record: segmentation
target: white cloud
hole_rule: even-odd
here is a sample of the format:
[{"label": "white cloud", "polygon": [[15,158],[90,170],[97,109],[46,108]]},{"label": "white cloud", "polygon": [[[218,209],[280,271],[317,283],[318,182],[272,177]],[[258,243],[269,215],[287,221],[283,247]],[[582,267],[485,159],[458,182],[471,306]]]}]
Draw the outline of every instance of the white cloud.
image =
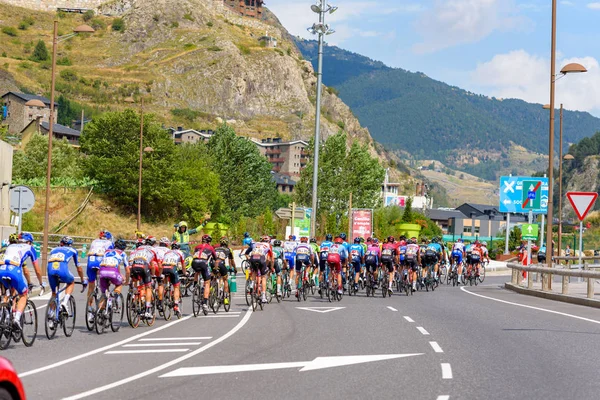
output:
[{"label": "white cloud", "polygon": [[600,10],[600,2],[592,2],[587,4],[587,7],[591,9]]},{"label": "white cloud", "polygon": [[[550,60],[546,58],[530,54],[524,50],[518,50],[494,56],[490,61],[478,64],[476,69],[471,74],[471,81],[483,92],[499,98],[518,98],[530,102],[545,104],[549,103],[550,73]],[[600,63],[593,57],[565,58],[559,53],[557,59],[557,72],[566,64],[575,62],[583,65],[588,69],[588,73],[568,75],[558,80],[556,86],[556,104],[564,103],[565,108],[573,110],[588,111],[598,115],[600,111]]]},{"label": "white cloud", "polygon": [[477,42],[498,30],[509,30],[522,29],[532,22],[519,14],[519,9],[515,4],[514,0],[436,0],[433,8],[423,13],[421,17],[416,23],[416,28],[422,37],[422,41],[414,46],[413,50],[419,53],[429,53],[460,44]]},{"label": "white cloud", "polygon": [[559,3],[562,5],[569,6],[573,6],[576,4],[569,0],[563,0]]}]

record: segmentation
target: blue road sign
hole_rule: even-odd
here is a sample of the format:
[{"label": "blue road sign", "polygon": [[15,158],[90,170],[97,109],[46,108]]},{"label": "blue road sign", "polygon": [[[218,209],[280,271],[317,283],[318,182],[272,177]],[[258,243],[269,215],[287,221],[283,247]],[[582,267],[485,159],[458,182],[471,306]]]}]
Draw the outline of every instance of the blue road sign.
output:
[{"label": "blue road sign", "polygon": [[[500,198],[499,211],[505,213],[526,213],[532,211],[537,214],[546,214],[548,202],[548,178],[528,177],[513,176],[513,177],[504,176],[500,178]],[[542,182],[538,197],[538,192],[528,187],[523,188],[523,181],[529,182],[536,181]],[[537,205],[539,200],[539,208],[532,209],[528,207],[524,210],[523,205],[524,199],[530,199],[530,203]]]}]

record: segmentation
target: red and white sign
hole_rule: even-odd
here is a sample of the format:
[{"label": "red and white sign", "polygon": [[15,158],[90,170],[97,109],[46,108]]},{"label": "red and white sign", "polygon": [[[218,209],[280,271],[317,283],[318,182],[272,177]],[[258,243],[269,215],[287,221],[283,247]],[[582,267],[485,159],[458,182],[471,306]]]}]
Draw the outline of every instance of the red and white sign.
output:
[{"label": "red and white sign", "polygon": [[566,194],[578,217],[580,221],[583,221],[586,216],[593,206],[595,202],[598,197],[598,193],[594,192],[568,192]]},{"label": "red and white sign", "polygon": [[352,240],[357,237],[362,237],[365,239],[370,236],[372,232],[373,216],[372,210],[368,209],[352,209]]}]

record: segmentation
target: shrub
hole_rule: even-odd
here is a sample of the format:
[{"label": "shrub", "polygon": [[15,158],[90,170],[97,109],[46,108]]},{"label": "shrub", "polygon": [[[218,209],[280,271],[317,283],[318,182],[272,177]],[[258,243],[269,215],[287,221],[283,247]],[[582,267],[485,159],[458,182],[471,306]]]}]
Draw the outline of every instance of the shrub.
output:
[{"label": "shrub", "polygon": [[187,12],[189,13],[184,14],[183,18],[187,20],[192,21],[192,22],[195,21],[195,20],[192,15],[191,12]]},{"label": "shrub", "polygon": [[247,46],[239,44],[237,47],[239,48],[240,52],[244,55],[249,55],[251,52],[250,48],[247,47]]},{"label": "shrub", "polygon": [[23,61],[19,63],[18,66],[23,69],[31,69],[32,65],[31,63],[24,61]]},{"label": "shrub", "polygon": [[191,122],[195,120],[200,114],[200,112],[192,110],[188,108],[184,108],[186,109],[171,109],[170,111],[172,115],[176,117],[183,118]]},{"label": "shrub", "polygon": [[29,42],[24,45],[23,50],[24,53],[27,54],[31,53],[33,46],[33,42]]},{"label": "shrub", "polygon": [[66,81],[69,81],[74,82],[78,80],[78,76],[77,75],[74,71],[66,69],[60,72],[60,77]]},{"label": "shrub", "polygon": [[125,21],[121,18],[116,18],[112,23],[112,30],[114,31],[121,32],[121,33],[125,31],[126,27],[125,26]]},{"label": "shrub", "polygon": [[159,22],[160,18],[160,15],[159,14],[155,14],[153,17],[153,19],[155,22]]},{"label": "shrub", "polygon": [[94,19],[95,14],[93,10],[87,10],[83,15],[83,20],[86,22],[90,21],[93,17]]},{"label": "shrub", "polygon": [[106,24],[99,18],[93,18],[91,21],[91,27],[96,30],[104,29],[106,26]]},{"label": "shrub", "polygon": [[222,48],[219,47],[215,45],[208,47],[208,51],[218,52],[222,51]]},{"label": "shrub", "polygon": [[48,60],[50,57],[47,49],[45,44],[43,40],[39,40],[36,45],[30,60],[39,62]]},{"label": "shrub", "polygon": [[23,17],[22,22],[29,26],[33,26],[35,22],[35,21],[32,16],[25,16],[27,17]]},{"label": "shrub", "polygon": [[3,51],[1,56],[5,58],[7,57],[7,53],[4,51]]},{"label": "shrub", "polygon": [[18,29],[23,30],[25,30],[30,26],[25,23],[26,22],[21,21],[18,26]]},{"label": "shrub", "polygon": [[332,87],[327,87],[327,91],[329,94],[339,96],[339,92],[336,88]]},{"label": "shrub", "polygon": [[56,63],[57,65],[66,66],[71,66],[72,64],[71,60],[66,56],[64,57],[57,59]]},{"label": "shrub", "polygon": [[64,11],[60,10],[57,13],[57,17],[60,19],[62,19],[66,17],[66,13]]},{"label": "shrub", "polygon": [[171,24],[171,28],[177,28],[179,27],[179,23],[177,21],[173,21]]},{"label": "shrub", "polygon": [[280,56],[284,56],[285,55],[283,51],[280,49],[276,49],[278,48],[274,49],[274,51],[278,53]]},{"label": "shrub", "polygon": [[214,26],[213,22],[209,21],[206,25],[209,27],[213,27]]},{"label": "shrub", "polygon": [[2,33],[3,33],[9,36],[15,37],[19,34],[17,34],[17,30],[13,27],[10,27],[6,26],[4,27],[2,27]]}]

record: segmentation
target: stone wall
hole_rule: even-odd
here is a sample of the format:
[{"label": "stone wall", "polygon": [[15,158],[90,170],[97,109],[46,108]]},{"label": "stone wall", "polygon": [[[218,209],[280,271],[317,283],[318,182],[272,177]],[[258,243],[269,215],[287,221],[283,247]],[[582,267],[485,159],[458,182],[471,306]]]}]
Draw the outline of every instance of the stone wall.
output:
[{"label": "stone wall", "polygon": [[27,8],[46,11],[52,11],[58,8],[87,8],[91,9],[97,7],[101,4],[106,2],[108,0],[0,0],[0,2],[22,7]]}]

